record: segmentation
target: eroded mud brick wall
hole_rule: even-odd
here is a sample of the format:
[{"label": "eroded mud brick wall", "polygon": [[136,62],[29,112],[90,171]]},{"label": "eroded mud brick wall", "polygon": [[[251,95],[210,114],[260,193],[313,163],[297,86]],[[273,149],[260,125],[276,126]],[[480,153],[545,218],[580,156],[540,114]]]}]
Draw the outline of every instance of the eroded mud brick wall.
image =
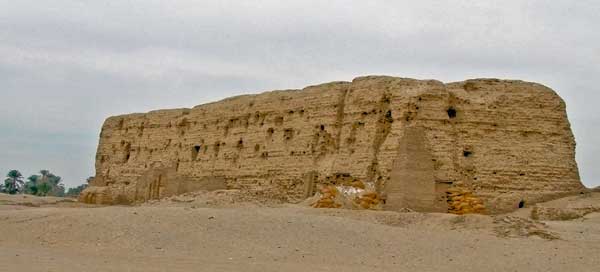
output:
[{"label": "eroded mud brick wall", "polygon": [[190,109],[164,110],[112,117],[106,120],[101,133],[96,162],[97,175],[91,187],[82,194],[83,201],[99,203],[132,203],[192,191],[226,188],[242,190],[252,197],[263,197],[290,202],[299,201],[312,194],[319,183],[335,183],[349,177],[377,183],[378,190],[387,198],[386,207],[390,209],[409,208],[427,211],[448,211],[448,189],[458,187],[471,191],[484,202],[488,211],[497,212],[513,209],[522,201],[534,202],[582,190],[574,155],[575,144],[566,115],[564,102],[550,89],[534,83],[485,79],[447,84],[431,80],[426,81],[388,77],[362,77],[349,82],[335,82],[297,90],[268,92],[263,94],[236,97]]}]

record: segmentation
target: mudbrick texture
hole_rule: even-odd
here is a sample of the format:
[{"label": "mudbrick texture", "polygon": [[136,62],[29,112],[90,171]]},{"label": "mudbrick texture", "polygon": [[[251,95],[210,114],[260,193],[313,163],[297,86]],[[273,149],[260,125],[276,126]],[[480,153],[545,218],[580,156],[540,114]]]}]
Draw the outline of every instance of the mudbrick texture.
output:
[{"label": "mudbrick texture", "polygon": [[334,82],[297,90],[276,91],[236,97],[187,109],[162,110],[107,118],[102,130],[96,160],[96,178],[80,198],[84,202],[105,204],[136,203],[197,190],[237,189],[257,198],[266,198],[283,202],[297,202],[313,195],[320,184],[335,184],[349,179],[375,183],[378,192],[385,201],[385,208],[391,210],[409,208],[414,210],[448,212],[455,200],[447,198],[453,190],[468,191],[471,200],[484,206],[487,213],[499,213],[513,210],[519,207],[583,191],[575,158],[575,143],[566,114],[565,103],[554,91],[540,84],[512,80],[478,79],[446,84],[433,80],[419,80],[381,76],[358,77],[351,82]]}]

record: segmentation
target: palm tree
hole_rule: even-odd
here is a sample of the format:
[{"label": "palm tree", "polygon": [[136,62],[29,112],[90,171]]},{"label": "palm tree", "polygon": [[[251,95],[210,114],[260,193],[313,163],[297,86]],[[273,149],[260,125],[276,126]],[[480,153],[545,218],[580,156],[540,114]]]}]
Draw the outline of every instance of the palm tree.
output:
[{"label": "palm tree", "polygon": [[31,175],[31,176],[27,178],[28,182],[30,182],[34,184],[37,183],[38,179],[39,181],[40,176],[36,175]]},{"label": "palm tree", "polygon": [[[66,194],[67,197],[76,197],[80,195],[80,193],[88,187],[88,184],[82,184],[74,188],[69,188]],[[88,183],[89,183],[89,177],[88,179]]]},{"label": "palm tree", "polygon": [[36,195],[41,196],[45,196],[51,191],[53,186],[52,185],[50,180],[52,176],[55,176],[48,170],[40,170],[39,172],[40,174],[36,180]]},{"label": "palm tree", "polygon": [[22,174],[17,170],[11,170],[7,175],[5,181],[5,183],[3,191],[10,194],[15,194],[22,190],[24,183]]},{"label": "palm tree", "polygon": [[49,177],[49,180],[53,185],[58,186],[59,184],[62,180],[63,179],[59,176],[57,176],[53,174]]},{"label": "palm tree", "polygon": [[25,191],[26,194],[37,195],[38,191],[37,184],[38,186],[38,181],[40,180],[40,176],[36,175],[31,175],[31,176],[27,178],[27,182],[26,182],[24,187]]},{"label": "palm tree", "polygon": [[46,182],[48,179],[52,174],[49,170],[40,170],[39,173],[41,174],[40,177],[40,182]]},{"label": "palm tree", "polygon": [[59,176],[55,175],[48,170],[40,170],[39,173],[41,174],[35,178],[36,195],[41,196],[45,196],[49,195],[54,196],[64,196],[64,192],[65,190],[64,185],[60,183],[63,179]]},{"label": "palm tree", "polygon": [[37,195],[40,196],[47,196],[47,195],[52,189],[51,185],[48,183],[45,182],[40,184],[37,187]]},{"label": "palm tree", "polygon": [[59,176],[57,176],[52,173],[48,170],[40,170],[40,175],[41,173],[40,179],[39,181],[43,183],[44,182],[48,182],[52,184],[53,185],[58,185],[60,182],[62,178]]}]

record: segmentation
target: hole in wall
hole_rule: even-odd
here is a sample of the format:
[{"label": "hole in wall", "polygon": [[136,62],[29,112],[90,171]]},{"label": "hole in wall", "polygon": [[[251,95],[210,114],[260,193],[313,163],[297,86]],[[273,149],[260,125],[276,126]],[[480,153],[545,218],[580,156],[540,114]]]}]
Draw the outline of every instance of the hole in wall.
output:
[{"label": "hole in wall", "polygon": [[452,119],[452,118],[456,118],[457,116],[457,110],[455,108],[451,107],[447,109],[447,111],[448,117]]},{"label": "hole in wall", "polygon": [[279,126],[283,124],[284,122],[284,117],[280,116],[278,117],[276,117],[275,122],[276,125]]},{"label": "hole in wall", "polygon": [[288,128],[284,130],[284,140],[289,140],[293,139],[294,135],[294,130],[292,128]]},{"label": "hole in wall", "polygon": [[382,102],[386,104],[390,104],[391,103],[391,99],[390,99],[389,95],[385,95],[382,99]]},{"label": "hole in wall", "polygon": [[468,157],[472,156],[473,153],[470,151],[465,150],[464,152],[463,150],[463,155],[464,157]]},{"label": "hole in wall", "polygon": [[354,137],[349,137],[346,139],[346,143],[349,145],[350,145],[356,142],[356,138]]},{"label": "hole in wall", "polygon": [[257,111],[254,116],[254,122],[257,123],[260,119],[260,113],[261,112]]},{"label": "hole in wall", "polygon": [[122,130],[124,126],[124,119],[121,118],[119,121],[118,126],[119,130]]},{"label": "hole in wall", "polygon": [[131,145],[130,143],[126,143],[124,148],[126,153],[124,162],[127,163],[131,157],[131,153],[132,149],[131,150]]},{"label": "hole in wall", "polygon": [[526,207],[525,206],[525,201],[523,200],[521,200],[518,205],[519,209]]},{"label": "hole in wall", "polygon": [[191,156],[192,161],[196,160],[199,152],[201,150],[201,146],[199,145],[195,145],[197,146],[193,146]]},{"label": "hole in wall", "polygon": [[218,156],[220,151],[220,147],[225,144],[220,142],[216,141],[218,142],[215,142],[214,151],[216,156]]},{"label": "hole in wall", "polygon": [[385,115],[385,121],[390,123],[393,122],[393,119],[391,110],[388,110]]}]

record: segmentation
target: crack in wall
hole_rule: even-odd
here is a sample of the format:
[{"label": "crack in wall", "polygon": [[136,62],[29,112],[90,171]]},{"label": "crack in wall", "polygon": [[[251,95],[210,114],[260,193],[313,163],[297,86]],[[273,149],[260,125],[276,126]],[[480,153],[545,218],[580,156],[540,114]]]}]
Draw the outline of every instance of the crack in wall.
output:
[{"label": "crack in wall", "polygon": [[334,154],[340,151],[341,144],[341,140],[345,114],[346,100],[349,90],[347,86],[342,90],[338,99],[338,103],[334,106],[337,108],[336,117],[333,127],[336,132],[328,132],[326,126],[323,124],[315,126],[315,133],[313,136],[312,144],[310,144],[310,152],[315,155],[314,162],[316,163],[328,154]]},{"label": "crack in wall", "polygon": [[335,149],[338,153],[341,145],[342,128],[343,129],[345,113],[346,99],[348,95],[349,91],[349,87],[345,87],[345,89],[343,90],[338,102],[337,109],[336,120],[335,125],[334,125],[337,131],[336,133],[335,148]]},{"label": "crack in wall", "polygon": [[378,159],[381,148],[391,131],[393,121],[393,118],[390,106],[391,102],[391,93],[386,92],[381,99],[378,106],[379,114],[375,134],[373,138],[373,152],[371,162],[367,170],[367,180],[373,181],[377,182],[379,188],[380,178],[379,159]]}]

